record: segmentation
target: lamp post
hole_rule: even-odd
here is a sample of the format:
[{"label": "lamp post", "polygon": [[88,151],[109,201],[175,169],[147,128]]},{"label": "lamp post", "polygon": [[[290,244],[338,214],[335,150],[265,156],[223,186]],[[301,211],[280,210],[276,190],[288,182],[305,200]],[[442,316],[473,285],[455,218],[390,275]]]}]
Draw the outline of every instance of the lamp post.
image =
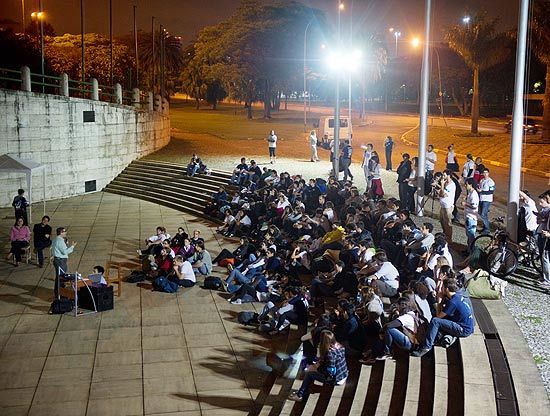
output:
[{"label": "lamp post", "polygon": [[[333,164],[333,169],[336,180],[338,180],[339,176],[339,151],[340,129],[340,82],[339,73],[336,76],[335,96],[334,129]],[[339,50],[341,46],[341,32],[340,34],[341,26],[341,11],[345,8],[341,0],[338,0],[338,11],[337,42]]]},{"label": "lamp post", "polygon": [[45,88],[44,84],[45,80],[44,78],[45,70],[44,44],[44,37],[43,20],[45,16],[43,10],[43,4],[42,0],[40,0],[39,5],[39,11],[31,13],[31,18],[37,18],[40,25],[40,41],[41,61],[41,65],[42,87],[42,92],[45,93]]},{"label": "lamp post", "polygon": [[307,39],[307,32],[313,20],[313,19],[307,23],[304,33],[304,43],[303,66],[303,95],[304,117],[304,132],[308,131],[307,130],[307,117],[306,102],[307,80],[306,69],[307,71],[306,64]]},{"label": "lamp post", "polygon": [[81,79],[84,83],[85,79],[85,41],[84,37],[85,27],[85,0],[81,0],[81,55]]},{"label": "lamp post", "polygon": [[401,32],[399,31],[394,31],[395,43],[395,55],[397,58],[398,54],[398,39],[401,35]]},{"label": "lamp post", "polygon": [[21,0],[22,6],[22,33],[24,34],[26,33],[25,18],[25,1],[23,0]]},{"label": "lamp post", "polygon": [[470,29],[470,25],[471,17],[469,16],[465,16],[462,18],[462,22],[466,25],[468,26],[468,30]]}]

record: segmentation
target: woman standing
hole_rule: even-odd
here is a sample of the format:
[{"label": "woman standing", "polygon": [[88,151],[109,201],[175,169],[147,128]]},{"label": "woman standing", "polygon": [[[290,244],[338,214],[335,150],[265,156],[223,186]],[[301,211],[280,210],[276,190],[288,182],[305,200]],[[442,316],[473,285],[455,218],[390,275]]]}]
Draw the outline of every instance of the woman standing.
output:
[{"label": "woman standing", "polygon": [[30,238],[30,231],[28,226],[24,225],[24,219],[21,217],[19,217],[16,222],[14,226],[11,228],[10,233],[11,249],[8,255],[8,261],[13,257],[15,262],[14,264],[16,268],[21,261],[21,257],[24,251],[23,249],[29,246]]},{"label": "woman standing", "polygon": [[318,162],[319,160],[317,152],[317,143],[318,139],[317,139],[315,130],[311,130],[310,136],[309,136],[308,140],[311,150],[311,162]]},{"label": "woman standing", "polygon": [[452,144],[448,146],[448,152],[446,156],[446,169],[449,169],[454,172],[458,172],[459,170],[458,161],[456,157],[456,155],[454,151],[454,145]]},{"label": "woman standing", "polygon": [[274,131],[275,130],[271,130],[268,139],[267,138],[268,143],[270,162],[272,164],[276,162],[276,152],[277,140],[277,136]]},{"label": "woman standing", "polygon": [[384,141],[385,152],[386,158],[386,170],[391,171],[392,169],[392,160],[391,160],[393,148],[394,148],[395,144],[393,141],[391,136],[387,136]]},{"label": "woman standing", "polygon": [[322,330],[319,348],[320,354],[320,359],[316,364],[308,366],[304,378],[302,385],[299,390],[291,393],[289,397],[290,400],[301,402],[308,393],[310,385],[315,381],[319,381],[324,384],[335,385],[341,385],[345,383],[348,375],[345,353],[345,348],[337,342],[333,333],[328,330]]},{"label": "woman standing", "polygon": [[380,172],[381,167],[379,158],[378,153],[374,152],[371,158],[370,168],[369,171],[369,175],[371,178],[371,186],[370,190],[372,199],[376,201],[380,199],[384,196],[384,191],[382,185],[381,177]]}]

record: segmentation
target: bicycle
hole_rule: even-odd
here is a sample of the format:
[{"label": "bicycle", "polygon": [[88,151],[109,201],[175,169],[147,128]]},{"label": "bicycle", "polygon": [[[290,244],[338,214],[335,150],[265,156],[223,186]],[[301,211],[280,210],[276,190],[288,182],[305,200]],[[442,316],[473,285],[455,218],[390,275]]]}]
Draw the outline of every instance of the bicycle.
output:
[{"label": "bicycle", "polygon": [[511,240],[507,232],[503,229],[504,217],[502,216],[494,219],[497,223],[497,228],[493,235],[489,234],[484,234],[477,236],[474,240],[473,245],[481,250],[485,254],[487,259],[484,270],[498,277],[505,277],[515,272],[520,262],[525,266],[534,268],[542,276],[542,260],[539,251],[537,242],[534,236],[528,234],[526,241],[519,244]]}]

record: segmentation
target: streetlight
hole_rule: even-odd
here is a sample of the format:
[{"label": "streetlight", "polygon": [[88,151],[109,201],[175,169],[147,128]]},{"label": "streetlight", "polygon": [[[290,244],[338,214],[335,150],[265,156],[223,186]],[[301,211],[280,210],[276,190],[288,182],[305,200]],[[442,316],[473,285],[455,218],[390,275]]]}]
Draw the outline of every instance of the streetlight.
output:
[{"label": "streetlight", "polygon": [[45,17],[43,10],[43,5],[42,0],[40,0],[39,5],[39,11],[31,13],[31,17],[37,19],[40,23],[40,40],[41,60],[41,64],[42,86],[42,91],[44,94],[45,90],[44,81],[45,83],[44,76],[45,71],[44,67],[45,65],[44,52],[44,37],[43,20]]},{"label": "streetlight", "polygon": [[401,32],[399,31],[394,31],[395,43],[395,55],[397,58],[398,54],[398,39],[401,35]]},{"label": "streetlight", "polygon": [[[439,87],[438,98],[440,106],[440,114],[446,125],[448,125],[444,117],[443,99],[442,84],[441,77],[440,56],[438,50],[436,46],[429,42],[428,46],[435,52],[437,60],[438,75]],[[414,38],[411,42],[413,47],[417,48],[421,43],[420,39]]]},{"label": "streetlight", "polygon": [[304,117],[304,132],[308,131],[307,130],[307,121],[306,98],[306,90],[307,92],[306,85],[306,68],[306,61],[307,39],[307,32],[313,20],[314,19],[311,19],[306,26],[304,33],[304,43],[303,66],[303,85],[304,83],[303,91],[303,95]]},{"label": "streetlight", "polygon": [[468,27],[468,29],[469,31],[471,18],[470,16],[464,16],[462,19],[463,24],[467,25]]}]

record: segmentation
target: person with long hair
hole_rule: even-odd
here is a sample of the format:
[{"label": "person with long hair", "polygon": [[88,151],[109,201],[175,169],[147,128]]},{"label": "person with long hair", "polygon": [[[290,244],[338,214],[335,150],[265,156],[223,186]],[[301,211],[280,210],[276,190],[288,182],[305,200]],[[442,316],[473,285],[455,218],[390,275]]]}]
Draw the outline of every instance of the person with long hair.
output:
[{"label": "person with long hair", "polygon": [[319,361],[315,364],[308,366],[304,378],[302,385],[298,391],[292,392],[289,396],[290,400],[301,402],[307,396],[310,385],[315,381],[334,386],[344,384],[349,374],[347,366],[344,347],[336,341],[334,334],[328,330],[324,330],[321,332],[319,348],[320,356]]},{"label": "person with long hair", "polygon": [[9,235],[11,243],[11,247],[10,251],[8,255],[8,261],[13,255],[14,259],[14,265],[17,267],[21,261],[21,258],[25,248],[29,246],[30,238],[30,231],[27,225],[24,225],[24,217],[19,217],[14,225],[11,229]]}]

